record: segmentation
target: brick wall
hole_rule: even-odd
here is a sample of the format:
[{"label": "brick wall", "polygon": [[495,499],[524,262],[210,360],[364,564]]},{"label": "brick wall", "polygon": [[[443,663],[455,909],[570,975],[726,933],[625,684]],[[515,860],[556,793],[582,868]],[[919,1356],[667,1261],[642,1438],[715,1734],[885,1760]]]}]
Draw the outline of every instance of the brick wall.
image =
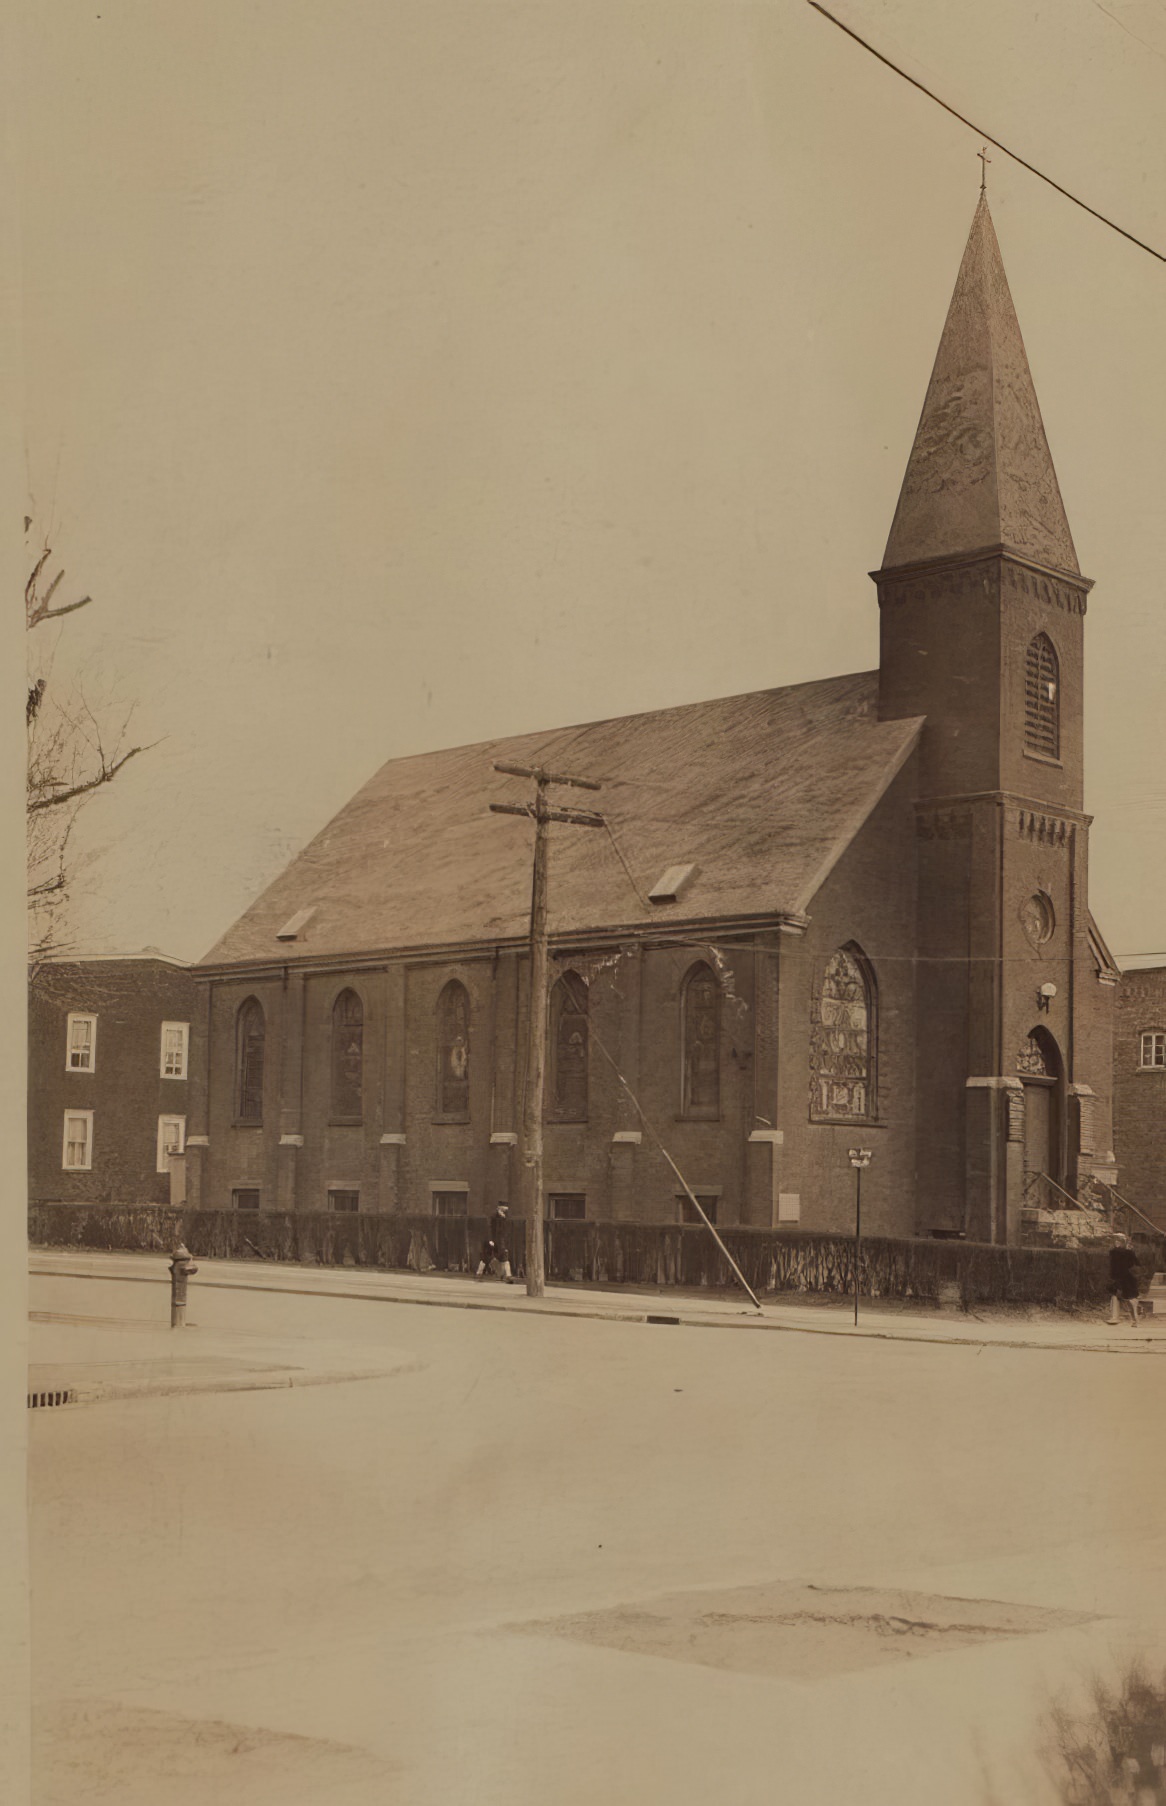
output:
[{"label": "brick wall", "polygon": [[[39,968],[29,988],[29,1190],[33,1201],[164,1202],[169,1198],[169,1175],[157,1172],[158,1117],[187,1115],[188,1081],[161,1075],[161,1037],[163,1021],[191,1023],[195,988],[188,971],[161,960],[51,962]],[[91,1169],[67,1172],[63,1167],[65,1112],[93,1111]],[[96,1016],[96,1038],[92,1071],[67,1069],[68,1019],[71,1013]]]},{"label": "brick wall", "polygon": [[[804,938],[771,929],[715,933],[713,945],[677,934],[677,944],[626,944],[555,957],[553,971],[573,970],[587,985],[590,1046],[587,1121],[544,1124],[545,1191],[585,1196],[589,1218],[664,1223],[679,1220],[681,1183],[636,1113],[616,1074],[623,1073],[693,1191],[716,1202],[718,1224],[770,1228],[778,1219],[778,1195],[797,1198],[798,1220],[821,1228],[849,1225],[854,1182],[846,1154],[858,1131],[853,1124],[809,1124],[808,1045],[814,965],[851,940],[868,952],[880,997],[878,1160],[868,1179],[870,1231],[902,1234],[914,1228],[914,838],[910,775],[904,772],[846,852],[812,904],[812,921]],[[488,949],[460,959],[401,959],[375,969],[297,970],[211,980],[206,1174],[197,1197],[206,1208],[228,1208],[235,1188],[259,1188],[264,1209],[325,1210],[331,1186],[359,1192],[362,1212],[425,1212],[436,1189],[465,1190],[469,1211],[481,1215],[502,1197],[518,1207],[528,978],[526,958],[517,951]],[[682,1083],[682,1023],[686,980],[702,960],[715,971],[720,988],[719,1105],[706,1115],[685,1108]],[[470,997],[468,1119],[450,1121],[437,1107],[437,1011],[443,988],[455,979]],[[332,1010],[343,989],[354,989],[363,1005],[363,1121],[336,1123],[331,1116]],[[241,1125],[235,1118],[236,1025],[240,1008],[252,996],[263,1006],[266,1028],[262,1126]]]},{"label": "brick wall", "polygon": [[1114,1039],[1114,1140],[1118,1171],[1117,1185],[1123,1195],[1166,1228],[1166,1068],[1141,1068],[1141,1037],[1144,1031],[1166,1030],[1166,967],[1125,971],[1117,988]]}]

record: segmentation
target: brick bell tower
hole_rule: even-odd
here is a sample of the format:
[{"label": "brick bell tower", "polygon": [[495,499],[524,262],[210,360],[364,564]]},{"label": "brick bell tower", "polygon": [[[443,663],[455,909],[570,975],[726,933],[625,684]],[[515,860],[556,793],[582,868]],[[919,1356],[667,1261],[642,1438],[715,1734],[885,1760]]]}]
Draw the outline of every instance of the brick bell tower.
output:
[{"label": "brick bell tower", "polygon": [[1098,984],[1089,941],[1086,817],[1083,802],[1083,628],[1090,583],[1080,572],[987,202],[982,190],[953,294],[880,571],[875,573],[881,621],[880,714],[885,718],[923,715],[917,817],[919,929],[917,979],[918,1227],[961,1229],[972,1239],[1016,1243],[1025,1205],[1056,1205],[1062,1188],[1074,1195],[1109,1144],[1108,1123],[1100,1120],[1111,1085],[1094,1053]]}]

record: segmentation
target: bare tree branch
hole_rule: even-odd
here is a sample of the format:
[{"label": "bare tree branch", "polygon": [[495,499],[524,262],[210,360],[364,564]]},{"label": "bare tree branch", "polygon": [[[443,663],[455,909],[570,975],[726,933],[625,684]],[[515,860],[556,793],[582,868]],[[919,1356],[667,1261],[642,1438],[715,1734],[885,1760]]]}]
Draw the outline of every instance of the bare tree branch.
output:
[{"label": "bare tree branch", "polygon": [[64,569],[59,570],[42,595],[39,587],[41,575],[51,555],[51,548],[46,546],[30,574],[25,586],[26,618],[27,628],[32,629],[47,619],[57,618],[75,611],[89,604],[93,598],[87,595],[79,600],[56,608],[51,607],[51,601],[65,574]]},{"label": "bare tree branch", "polygon": [[38,612],[34,625],[45,619],[54,619],[71,613],[88,605],[92,599],[89,595],[79,600],[58,608],[52,608],[44,607]]},{"label": "bare tree branch", "polygon": [[160,742],[155,742],[143,747],[135,747],[108,765],[103,764],[101,770],[88,780],[74,785],[56,794],[37,798],[28,802],[27,811],[29,815],[72,802],[111,782],[130,760],[142,752],[151,750]]},{"label": "bare tree branch", "polygon": [[[79,813],[99,791],[114,782],[126,765],[158,742],[123,749],[133,712],[129,711],[115,730],[99,721],[82,690],[60,697],[52,673],[53,639],[42,649],[42,664],[31,664],[26,700],[28,751],[26,806],[28,831],[27,892],[30,922],[30,953],[35,966],[71,950],[62,928],[75,869],[69,850],[72,830]],[[34,561],[25,586],[26,624],[29,631],[90,605],[91,596],[54,606],[65,571],[46,577],[53,550],[46,544]]]}]

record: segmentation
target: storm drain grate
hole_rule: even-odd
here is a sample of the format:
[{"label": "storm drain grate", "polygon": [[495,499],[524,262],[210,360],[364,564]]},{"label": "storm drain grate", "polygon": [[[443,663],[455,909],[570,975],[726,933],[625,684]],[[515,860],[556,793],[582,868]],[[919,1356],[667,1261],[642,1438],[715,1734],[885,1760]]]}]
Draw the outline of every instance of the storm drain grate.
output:
[{"label": "storm drain grate", "polygon": [[75,1400],[75,1394],[72,1389],[64,1390],[30,1392],[27,1399],[28,1409],[45,1408],[72,1404]]}]

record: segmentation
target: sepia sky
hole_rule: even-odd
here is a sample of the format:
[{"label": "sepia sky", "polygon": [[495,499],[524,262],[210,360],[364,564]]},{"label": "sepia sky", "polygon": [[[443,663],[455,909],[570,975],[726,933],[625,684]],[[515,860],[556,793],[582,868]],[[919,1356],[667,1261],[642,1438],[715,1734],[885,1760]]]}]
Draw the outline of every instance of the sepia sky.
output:
[{"label": "sepia sky", "polygon": [[[141,948],[200,957],[297,849],[390,756],[872,667],[878,658],[873,585],[979,185],[978,139],[797,0],[527,0],[196,0],[53,0],[26,21],[24,282],[27,510],[68,571],[63,592],[95,600],[59,628],[53,679],[81,682],[99,714],[135,708],[134,737],[158,742],[85,816],[72,937],[86,952]],[[1117,954],[1166,949],[1166,788],[1161,747],[1166,630],[1166,269],[992,150],[990,201],[1082,569],[1096,581],[1087,622],[1087,805],[1095,814],[1091,901]],[[1166,8],[1160,0],[935,6],[934,0],[840,0],[837,11],[962,111],[1132,232],[1166,251]]]}]

